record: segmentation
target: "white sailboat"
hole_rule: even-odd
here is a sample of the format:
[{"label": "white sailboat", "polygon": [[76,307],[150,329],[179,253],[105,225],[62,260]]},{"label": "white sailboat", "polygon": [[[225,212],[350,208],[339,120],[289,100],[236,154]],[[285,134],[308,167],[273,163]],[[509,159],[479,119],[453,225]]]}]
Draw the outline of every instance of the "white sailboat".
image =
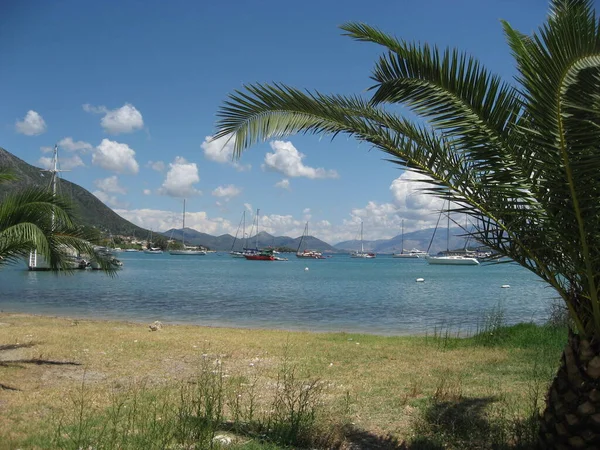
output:
[{"label": "white sailboat", "polygon": [[434,265],[479,265],[479,260],[465,252],[453,252],[449,250],[450,226],[450,202],[448,199],[447,224],[447,250],[443,252],[438,253],[438,255],[432,256],[429,255],[425,257],[428,263]]},{"label": "white sailboat", "polygon": [[[243,211],[242,217],[234,238],[231,249],[229,253],[232,257],[237,258],[244,258],[244,248],[247,244],[247,237],[245,231],[245,217],[246,211]],[[238,235],[240,231],[240,228],[242,228],[242,236],[243,242],[241,250],[234,250],[236,242],[238,238]]]},{"label": "white sailboat", "polygon": [[305,228],[302,236],[296,253],[296,257],[300,258],[317,259],[325,259],[321,252],[314,250],[305,249],[301,250],[305,239],[308,238],[308,222],[306,222]]},{"label": "white sailboat", "polygon": [[183,220],[182,237],[183,249],[177,250],[171,250],[168,252],[172,255],[192,255],[190,256],[199,255],[206,255],[206,251],[198,249],[197,247],[186,247],[185,242],[185,198],[183,204]]},{"label": "white sailboat", "polygon": [[375,258],[375,253],[369,252],[365,252],[364,250],[363,235],[363,223],[361,220],[360,238],[361,246],[361,250],[359,251],[352,252],[350,256],[353,258],[364,258],[368,259]]},{"label": "white sailboat", "polygon": [[[28,269],[32,271],[43,271],[52,270],[50,265],[42,255],[37,252],[37,250],[33,250],[29,252],[28,263]],[[89,263],[86,260],[80,257],[75,249],[68,247],[63,248],[68,255],[70,269],[85,269]],[[57,195],[57,187],[58,181],[57,179],[58,173],[62,171],[58,169],[58,146],[55,144],[53,156],[53,168],[46,171],[51,173],[51,180],[50,184],[53,194]],[[51,220],[54,225],[54,212],[52,212]]]},{"label": "white sailboat", "polygon": [[414,248],[410,250],[404,250],[404,220],[402,220],[401,243],[401,247],[402,249],[400,253],[393,253],[393,258],[422,258],[426,257],[429,253]]},{"label": "white sailboat", "polygon": [[148,254],[162,254],[163,250],[159,247],[154,247],[152,246],[153,242],[152,237],[152,231],[151,229],[150,234],[148,241],[148,248],[144,249],[143,253]]}]

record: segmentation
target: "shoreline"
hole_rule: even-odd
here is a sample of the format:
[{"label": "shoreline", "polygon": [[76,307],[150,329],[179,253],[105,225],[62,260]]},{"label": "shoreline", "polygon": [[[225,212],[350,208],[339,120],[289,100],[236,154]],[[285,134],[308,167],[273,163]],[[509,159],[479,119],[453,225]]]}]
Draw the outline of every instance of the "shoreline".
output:
[{"label": "shoreline", "polygon": [[422,331],[411,330],[394,333],[376,332],[371,332],[364,330],[334,329],[318,329],[307,327],[288,327],[250,326],[221,323],[208,324],[194,321],[187,322],[174,320],[162,319],[160,317],[144,319],[100,316],[71,314],[41,313],[0,309],[0,322],[3,316],[28,317],[71,320],[104,323],[113,322],[134,325],[143,325],[147,327],[155,321],[159,321],[164,326],[193,327],[220,330],[262,331],[288,333],[332,334],[360,335],[385,338],[395,338],[424,337],[431,336],[441,330],[448,331],[452,337],[468,337],[474,334],[466,329],[462,329],[454,324],[439,324]]}]

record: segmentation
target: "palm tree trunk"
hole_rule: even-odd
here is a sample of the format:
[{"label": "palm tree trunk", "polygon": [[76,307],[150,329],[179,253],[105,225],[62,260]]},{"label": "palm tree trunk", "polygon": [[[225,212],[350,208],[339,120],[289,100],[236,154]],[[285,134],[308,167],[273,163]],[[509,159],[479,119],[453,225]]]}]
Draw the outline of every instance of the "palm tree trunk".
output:
[{"label": "palm tree trunk", "polygon": [[598,342],[583,340],[577,335],[570,331],[569,338],[562,355],[560,368],[550,387],[546,401],[546,408],[541,418],[541,423],[539,441],[541,449],[600,449],[600,346]]}]

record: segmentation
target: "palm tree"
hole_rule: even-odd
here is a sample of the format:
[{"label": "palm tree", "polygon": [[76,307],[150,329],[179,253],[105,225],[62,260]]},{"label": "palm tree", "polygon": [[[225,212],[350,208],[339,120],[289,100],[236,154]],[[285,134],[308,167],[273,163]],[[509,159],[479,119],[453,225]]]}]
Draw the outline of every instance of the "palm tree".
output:
[{"label": "palm tree", "polygon": [[[365,24],[349,23],[341,27],[352,39],[379,44],[386,48],[372,72],[372,97],[328,95],[298,90],[283,84],[253,84],[232,93],[219,111],[216,138],[228,137],[235,140],[235,157],[257,142],[303,132],[322,134],[347,134],[388,154],[388,161],[423,175],[431,185],[426,191],[459,205],[454,210],[468,214],[477,225],[472,234],[479,242],[527,268],[551,285],[565,302],[574,325],[566,345],[558,372],[550,387],[545,411],[541,416],[540,446],[545,447],[583,448],[600,447],[600,151],[600,25],[590,0],[551,0],[550,15],[537,32],[528,37],[502,22],[519,73],[514,83],[507,83],[484,68],[474,57],[456,50],[405,42]],[[396,114],[396,103],[408,107],[423,119],[422,124]]]},{"label": "palm tree", "polygon": [[[50,268],[64,270],[67,274],[70,270],[69,259],[69,249],[74,250],[79,253],[91,255],[98,261],[104,271],[113,275],[116,268],[112,265],[107,257],[97,253],[92,244],[96,237],[92,232],[86,231],[74,223],[74,212],[69,202],[45,189],[30,188],[21,191],[9,194],[3,198],[0,204],[0,268],[6,264],[16,262],[26,256],[30,251],[35,249],[49,262]],[[5,170],[0,169],[0,182],[15,179],[12,175]]]}]

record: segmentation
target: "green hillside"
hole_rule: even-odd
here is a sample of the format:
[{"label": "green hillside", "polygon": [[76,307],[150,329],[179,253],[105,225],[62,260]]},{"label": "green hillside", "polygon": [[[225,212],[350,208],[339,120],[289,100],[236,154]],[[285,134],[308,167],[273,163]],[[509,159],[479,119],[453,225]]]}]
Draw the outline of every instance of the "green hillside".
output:
[{"label": "green hillside", "polygon": [[[135,235],[144,239],[150,231],[137,226],[121,217],[85,189],[73,183],[59,178],[57,188],[58,193],[73,203],[79,222],[83,225],[94,227],[106,233],[126,235]],[[27,163],[0,147],[0,168],[9,170],[18,178],[14,182],[0,183],[0,200],[9,192],[32,186],[45,187],[50,188],[50,174],[44,170]]]}]

